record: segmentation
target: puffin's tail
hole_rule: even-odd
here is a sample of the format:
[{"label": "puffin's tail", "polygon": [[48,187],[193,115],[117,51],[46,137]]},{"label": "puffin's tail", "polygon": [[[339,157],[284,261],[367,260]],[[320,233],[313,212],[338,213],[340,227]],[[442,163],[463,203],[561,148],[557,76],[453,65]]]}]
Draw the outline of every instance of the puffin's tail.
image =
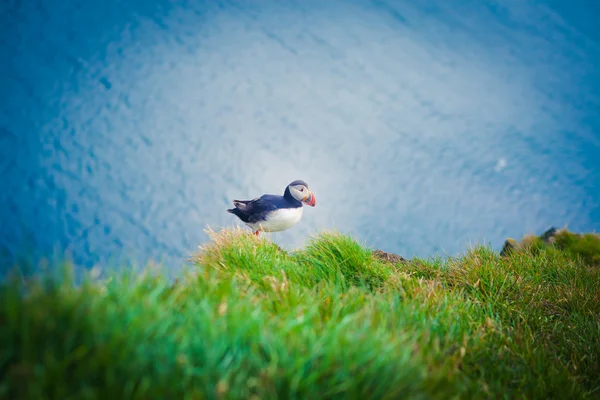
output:
[{"label": "puffin's tail", "polygon": [[241,210],[245,210],[249,202],[250,204],[251,200],[233,200],[233,203],[236,208]]},{"label": "puffin's tail", "polygon": [[234,203],[235,208],[227,209],[227,212],[231,213],[239,217],[246,211],[247,205],[252,201],[250,200],[233,200],[233,205]]},{"label": "puffin's tail", "polygon": [[238,213],[246,208],[246,201],[233,200],[233,203],[235,207],[230,209],[227,209],[228,212],[233,214],[238,215]]}]

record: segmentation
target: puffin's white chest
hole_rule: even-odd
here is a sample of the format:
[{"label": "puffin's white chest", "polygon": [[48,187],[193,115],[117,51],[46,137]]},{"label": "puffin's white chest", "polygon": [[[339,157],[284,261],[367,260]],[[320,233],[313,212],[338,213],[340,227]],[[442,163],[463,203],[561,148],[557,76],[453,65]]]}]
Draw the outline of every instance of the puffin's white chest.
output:
[{"label": "puffin's white chest", "polygon": [[266,232],[274,232],[286,230],[295,225],[302,217],[303,207],[296,207],[298,208],[279,209],[270,213],[265,221],[246,224],[254,230],[260,230]]}]

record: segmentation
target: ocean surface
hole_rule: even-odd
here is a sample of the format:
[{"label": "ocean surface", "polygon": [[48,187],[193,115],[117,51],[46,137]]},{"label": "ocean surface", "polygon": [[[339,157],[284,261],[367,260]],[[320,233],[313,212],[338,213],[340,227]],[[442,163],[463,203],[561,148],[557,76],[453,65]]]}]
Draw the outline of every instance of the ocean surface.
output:
[{"label": "ocean surface", "polygon": [[288,231],[265,236],[288,249],[297,248],[322,229],[334,229],[352,235],[365,245],[407,256],[456,255],[477,242],[500,248],[505,239],[564,225],[581,232],[600,229],[600,1],[487,1],[229,0],[218,1],[114,0],[4,0],[0,5],[0,179],[0,253],[4,261],[26,256],[33,260],[65,253],[83,267],[129,259],[142,263],[154,259],[177,269],[208,238],[204,229],[237,226],[238,220],[226,211],[234,198],[249,199],[265,193],[279,194],[295,179],[304,179],[316,195],[317,207],[306,209],[299,225]]}]

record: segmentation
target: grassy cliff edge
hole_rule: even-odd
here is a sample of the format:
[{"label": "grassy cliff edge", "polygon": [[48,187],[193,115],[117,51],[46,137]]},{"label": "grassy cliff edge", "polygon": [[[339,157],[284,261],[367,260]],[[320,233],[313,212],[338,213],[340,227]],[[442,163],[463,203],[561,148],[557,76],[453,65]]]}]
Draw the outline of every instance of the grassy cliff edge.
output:
[{"label": "grassy cliff edge", "polygon": [[406,260],[376,252],[342,234],[326,231],[313,238],[305,248],[289,254],[274,244],[239,230],[210,231],[211,241],[193,257],[194,267],[174,283],[158,271],[118,272],[98,280],[93,269],[83,282],[73,285],[69,268],[58,276],[45,275],[25,282],[15,276],[0,284],[0,398],[188,398],[192,399],[353,398],[600,398],[600,239],[596,234],[580,235],[558,230],[549,235],[525,238],[520,244],[510,240],[501,253],[485,246],[475,246],[456,258]]}]

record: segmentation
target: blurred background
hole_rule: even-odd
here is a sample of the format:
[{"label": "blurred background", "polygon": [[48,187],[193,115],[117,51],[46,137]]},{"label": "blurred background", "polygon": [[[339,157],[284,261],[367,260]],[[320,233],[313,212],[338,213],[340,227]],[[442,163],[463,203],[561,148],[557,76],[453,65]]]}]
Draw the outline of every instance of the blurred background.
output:
[{"label": "blurred background", "polygon": [[307,209],[296,228],[267,236],[284,248],[295,249],[321,229],[336,229],[353,236],[366,245],[406,256],[453,255],[478,242],[500,248],[505,238],[543,231],[552,225],[590,231],[600,227],[600,27],[600,2],[544,0],[485,1],[233,0],[216,1],[118,0],[4,0],[0,6],[0,171],[3,189],[0,193],[0,254],[9,261],[23,255],[36,259],[67,251],[78,265],[87,266],[123,259],[163,261],[175,269],[208,238],[203,229],[237,225],[237,219],[226,211],[233,198],[250,199],[265,193],[281,194],[291,180],[304,179],[316,195],[317,207]]}]

